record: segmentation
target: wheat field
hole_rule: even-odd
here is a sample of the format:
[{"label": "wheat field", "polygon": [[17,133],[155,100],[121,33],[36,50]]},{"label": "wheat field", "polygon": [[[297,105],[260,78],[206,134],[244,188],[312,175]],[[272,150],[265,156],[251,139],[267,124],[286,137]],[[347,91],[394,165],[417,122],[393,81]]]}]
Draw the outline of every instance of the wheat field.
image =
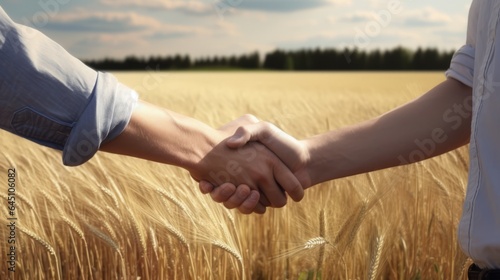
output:
[{"label": "wheat field", "polygon": [[[265,215],[244,215],[226,209],[199,193],[197,185],[184,170],[143,160],[102,153],[80,167],[72,168],[62,166],[60,152],[42,147],[2,131],[0,144],[1,158],[0,167],[6,186],[8,168],[16,168],[16,260],[14,273],[9,272],[4,259],[9,249],[7,230],[0,230],[2,264],[0,279],[312,279],[465,279],[464,270],[470,262],[458,247],[456,231],[461,213],[467,178],[468,155],[466,147],[420,163],[327,182],[307,190],[303,201],[296,203],[290,200],[286,208],[269,210]],[[209,73],[199,72],[115,73],[119,80],[137,90],[143,99],[218,127],[246,113],[274,123],[297,138],[307,137],[376,116],[421,94],[444,79],[443,73],[363,73],[282,73],[260,72]],[[0,193],[4,224],[7,224],[7,186]]]}]

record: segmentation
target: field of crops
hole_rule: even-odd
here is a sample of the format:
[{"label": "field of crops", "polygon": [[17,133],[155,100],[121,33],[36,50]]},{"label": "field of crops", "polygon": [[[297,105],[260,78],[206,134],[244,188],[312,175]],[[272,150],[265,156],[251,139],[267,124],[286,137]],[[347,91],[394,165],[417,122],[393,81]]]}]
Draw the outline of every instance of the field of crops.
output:
[{"label": "field of crops", "polygon": [[[245,216],[225,208],[199,193],[197,185],[185,170],[142,160],[101,153],[83,166],[72,168],[62,166],[60,153],[37,145],[4,132],[0,132],[0,169],[4,183],[0,193],[3,224],[8,224],[7,183],[9,168],[15,168],[16,190],[15,273],[9,273],[6,257],[10,250],[9,230],[0,230],[1,279],[340,279],[465,279],[463,273],[469,262],[459,249],[456,234],[466,185],[468,160],[467,147],[421,163],[365,174],[324,183],[307,190],[304,200],[298,203],[291,201],[285,208],[268,211],[265,215]],[[118,80],[138,90],[142,99],[195,118],[217,127],[248,112],[273,123],[298,138],[303,138],[371,118],[414,98],[444,79],[443,73],[307,73],[225,72],[216,73],[117,73]]]}]

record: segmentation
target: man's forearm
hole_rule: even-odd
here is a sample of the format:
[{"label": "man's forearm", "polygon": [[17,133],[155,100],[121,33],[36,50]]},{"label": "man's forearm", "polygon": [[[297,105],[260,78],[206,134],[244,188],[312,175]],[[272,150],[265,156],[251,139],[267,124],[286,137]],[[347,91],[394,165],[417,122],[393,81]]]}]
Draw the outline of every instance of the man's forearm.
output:
[{"label": "man's forearm", "polygon": [[360,124],[310,138],[304,141],[310,152],[311,157],[308,169],[311,176],[312,185],[329,180],[381,169],[414,162],[435,156],[457,148],[469,142],[470,130],[472,97],[470,88],[453,79],[448,79],[421,97],[409,103],[387,113],[375,119],[364,122]]},{"label": "man's forearm", "polygon": [[197,164],[222,138],[218,131],[197,120],[190,118],[144,102],[139,102],[133,113],[129,124],[123,133],[116,138],[102,146],[100,150],[108,152],[131,156],[167,164],[178,166],[189,170],[193,170]]}]

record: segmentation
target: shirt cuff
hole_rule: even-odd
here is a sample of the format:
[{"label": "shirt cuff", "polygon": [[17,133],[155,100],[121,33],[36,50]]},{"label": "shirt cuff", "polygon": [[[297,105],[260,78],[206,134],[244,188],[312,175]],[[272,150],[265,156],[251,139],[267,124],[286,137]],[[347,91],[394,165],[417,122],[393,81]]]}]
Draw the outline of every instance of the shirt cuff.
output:
[{"label": "shirt cuff", "polygon": [[120,83],[116,79],[113,75],[106,73],[98,72],[98,77],[91,97],[86,107],[76,123],[73,127],[63,150],[63,164],[69,166],[76,166],[84,163],[90,159],[99,149],[100,145],[104,142],[112,140],[116,137],[125,129],[128,124],[135,106],[138,100],[138,96],[136,92]]},{"label": "shirt cuff", "polygon": [[473,83],[474,67],[475,52],[475,48],[469,45],[463,45],[454,55],[451,61],[450,68],[446,72],[446,77],[450,77],[455,79],[472,88]]}]

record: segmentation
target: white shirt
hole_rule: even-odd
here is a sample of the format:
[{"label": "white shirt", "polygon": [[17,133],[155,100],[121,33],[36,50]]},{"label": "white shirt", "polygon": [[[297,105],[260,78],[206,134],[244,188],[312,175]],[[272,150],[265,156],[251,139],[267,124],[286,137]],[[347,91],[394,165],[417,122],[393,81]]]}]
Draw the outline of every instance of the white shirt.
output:
[{"label": "white shirt", "polygon": [[134,91],[118,82],[112,75],[94,71],[68,53],[59,45],[41,33],[31,28],[14,23],[0,6],[0,108],[0,128],[43,145],[58,149],[63,151],[63,164],[72,166],[81,164],[90,159],[97,151],[102,143],[111,140],[122,132],[128,124],[138,97]]},{"label": "white shirt", "polygon": [[462,250],[481,268],[500,269],[500,30],[499,26],[500,0],[474,0],[470,9],[466,44],[455,55],[446,76],[452,77],[473,88],[472,105],[473,116],[472,121],[470,147],[470,165],[467,191],[458,232],[459,240]]}]

